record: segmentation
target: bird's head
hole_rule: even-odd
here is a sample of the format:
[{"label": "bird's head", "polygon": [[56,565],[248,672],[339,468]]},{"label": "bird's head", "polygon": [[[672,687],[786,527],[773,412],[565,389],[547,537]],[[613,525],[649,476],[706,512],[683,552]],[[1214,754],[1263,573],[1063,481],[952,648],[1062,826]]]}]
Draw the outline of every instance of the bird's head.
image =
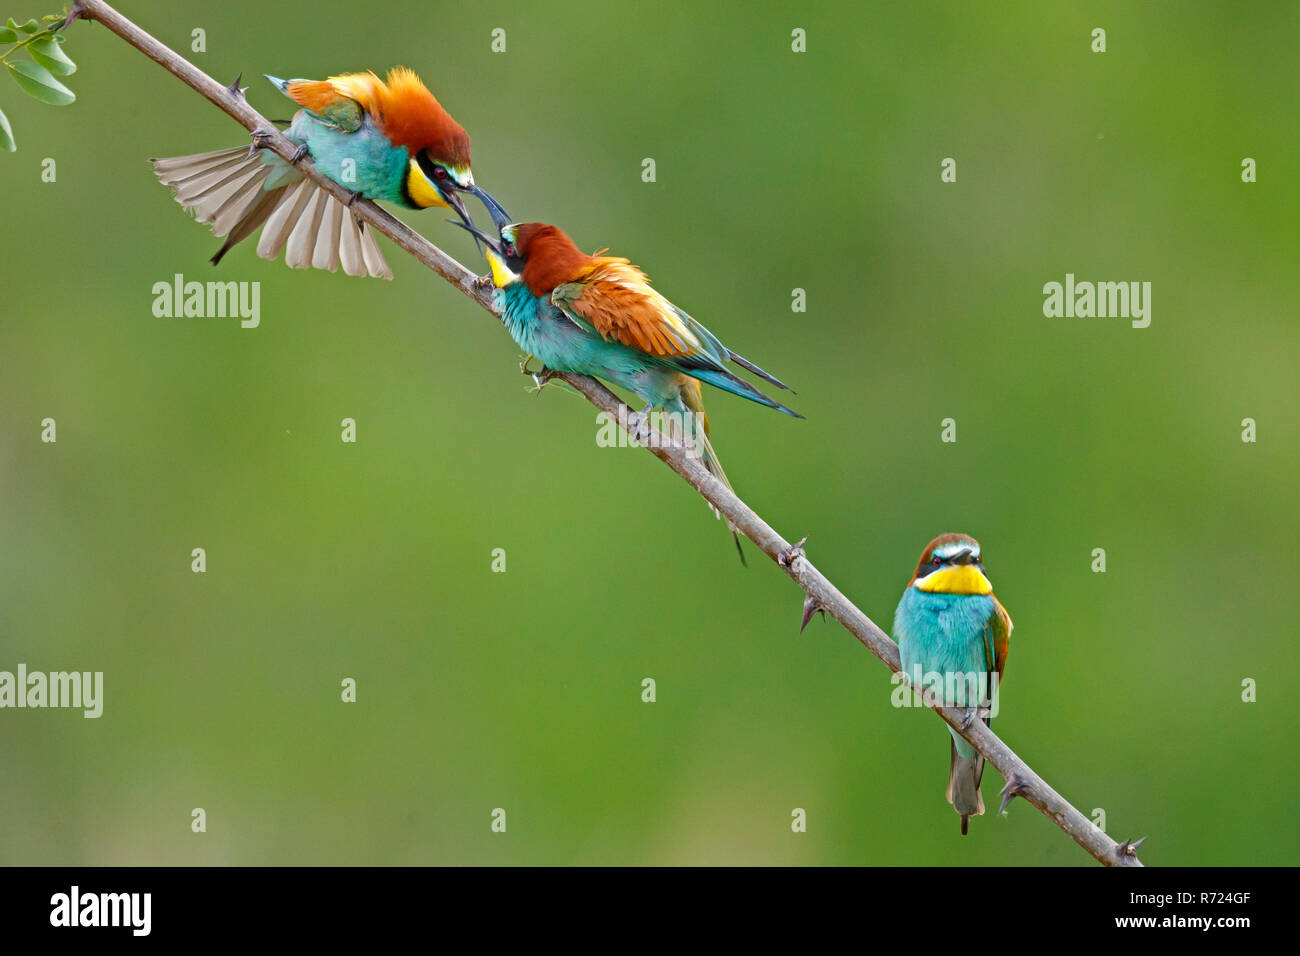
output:
[{"label": "bird's head", "polygon": [[403,188],[411,203],[420,208],[441,207],[453,210],[465,225],[472,225],[473,221],[466,208],[461,193],[477,196],[494,218],[508,219],[508,214],[490,194],[476,185],[468,163],[461,164],[449,158],[450,152],[444,148],[435,146],[423,149],[413,154],[409,161]]},{"label": "bird's head", "polygon": [[498,235],[490,236],[472,227],[458,223],[477,237],[485,246],[495,285],[499,288],[521,281],[527,284],[533,295],[540,297],[548,295],[559,285],[578,278],[584,268],[592,261],[592,257],[582,253],[569,237],[557,227],[540,222],[512,223],[503,215],[498,216],[494,211],[493,219]]},{"label": "bird's head", "polygon": [[979,543],[971,537],[963,534],[949,533],[936,538],[925,547],[909,585],[923,592],[968,595],[987,595],[992,593],[993,588],[984,571]]},{"label": "bird's head", "polygon": [[402,189],[412,205],[421,208],[439,207],[451,209],[467,224],[472,224],[461,194],[466,193],[477,196],[494,217],[508,218],[504,210],[491,195],[476,185],[471,168],[470,141],[468,134],[447,112],[413,71],[400,66],[389,72],[386,84],[377,81],[367,88],[366,107],[391,143],[407,148],[409,158]]}]

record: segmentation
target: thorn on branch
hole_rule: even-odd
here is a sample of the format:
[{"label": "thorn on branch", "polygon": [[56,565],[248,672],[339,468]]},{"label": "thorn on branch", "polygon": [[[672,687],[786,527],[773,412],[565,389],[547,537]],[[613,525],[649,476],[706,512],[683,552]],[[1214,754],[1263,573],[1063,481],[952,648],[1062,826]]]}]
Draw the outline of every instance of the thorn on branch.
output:
[{"label": "thorn on branch", "polygon": [[246,99],[245,93],[246,88],[240,86],[242,79],[242,71],[226,89],[234,97],[242,99]]},{"label": "thorn on branch", "polygon": [[[793,569],[796,562],[805,557],[803,547],[808,538],[805,536],[796,543],[777,552],[776,560],[779,566],[784,569]],[[803,605],[800,633],[803,633],[814,614],[820,613],[824,620],[826,616],[826,609],[812,595],[806,595]]]},{"label": "thorn on branch", "polygon": [[807,595],[803,604],[803,610],[800,630],[800,634],[804,631],[814,614],[820,613],[825,621],[827,611],[811,595]]},{"label": "thorn on branch", "polygon": [[250,133],[251,141],[248,155],[250,158],[259,150],[268,148],[275,134],[275,130],[269,127],[263,127],[259,126]]},{"label": "thorn on branch", "polygon": [[1121,859],[1127,857],[1136,858],[1136,851],[1147,838],[1145,836],[1135,841],[1126,840],[1116,846],[1116,853]]},{"label": "thorn on branch", "polygon": [[1028,784],[1014,773],[1006,779],[1005,785],[999,793],[1002,798],[998,813],[1004,815],[1009,804],[1016,796],[1021,796],[1028,788]]},{"label": "thorn on branch", "polygon": [[69,10],[68,14],[62,23],[55,27],[53,32],[57,32],[64,29],[78,19],[91,19],[82,6],[80,2],[74,2]]},{"label": "thorn on branch", "polygon": [[790,568],[795,560],[804,556],[803,547],[807,540],[807,535],[795,544],[778,552],[777,559],[778,565],[783,568]]}]

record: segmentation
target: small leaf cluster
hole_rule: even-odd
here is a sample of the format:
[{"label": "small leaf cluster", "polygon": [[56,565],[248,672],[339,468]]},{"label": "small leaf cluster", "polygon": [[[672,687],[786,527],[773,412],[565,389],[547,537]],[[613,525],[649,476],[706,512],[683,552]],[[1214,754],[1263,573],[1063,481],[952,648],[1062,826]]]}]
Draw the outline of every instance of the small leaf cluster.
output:
[{"label": "small leaf cluster", "polygon": [[[20,23],[10,17],[0,31],[0,62],[20,89],[44,103],[60,106],[74,102],[76,95],[57,78],[75,73],[76,65],[63,50],[65,38],[59,31],[68,21],[67,14],[54,14]],[[0,108],[0,147],[11,152],[17,148],[8,119]]]}]

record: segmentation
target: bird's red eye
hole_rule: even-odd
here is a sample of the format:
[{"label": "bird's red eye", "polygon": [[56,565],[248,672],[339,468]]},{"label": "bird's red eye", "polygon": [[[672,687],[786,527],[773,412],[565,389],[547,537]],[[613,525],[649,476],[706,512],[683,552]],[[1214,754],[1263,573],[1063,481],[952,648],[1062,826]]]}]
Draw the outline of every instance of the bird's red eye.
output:
[{"label": "bird's red eye", "polygon": [[941,557],[935,556],[932,560],[932,564],[937,567],[937,566],[941,565],[942,561]]},{"label": "bird's red eye", "polygon": [[446,179],[448,175],[446,170],[442,167],[438,166],[439,167],[435,167],[434,174],[437,179]]},{"label": "bird's red eye", "polygon": [[504,250],[509,257],[517,257],[517,251],[514,243],[509,243],[505,245]]}]

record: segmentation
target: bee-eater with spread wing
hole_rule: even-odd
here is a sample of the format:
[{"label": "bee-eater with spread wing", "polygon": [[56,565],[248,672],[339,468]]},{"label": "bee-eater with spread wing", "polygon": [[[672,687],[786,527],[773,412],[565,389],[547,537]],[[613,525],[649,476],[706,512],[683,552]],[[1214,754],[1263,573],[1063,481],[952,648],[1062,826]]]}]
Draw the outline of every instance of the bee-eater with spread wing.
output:
[{"label": "bee-eater with spread wing", "polygon": [[296,160],[309,153],[317,169],[358,196],[411,208],[447,207],[473,225],[459,193],[476,194],[495,216],[505,218],[504,210],[474,182],[470,164],[470,140],[464,129],[446,112],[413,71],[398,66],[383,81],[372,72],[338,75],[323,81],[267,79],[301,107],[284,132],[299,148],[293,164],[264,148],[265,134],[254,133],[252,146],[152,161],[157,178],[173,189],[177,201],[227,241],[210,261],[217,263],[235,245],[264,226],[257,248],[258,256],[272,260],[287,246],[286,263],[295,268],[343,269],[348,274],[393,278],[370,229],[343,205],[295,168]]},{"label": "bee-eater with spread wing", "polygon": [[[993,594],[993,588],[984,571],[979,543],[968,535],[948,533],[937,537],[926,547],[896,610],[893,632],[900,649],[902,667],[916,690],[931,689],[949,706],[969,706],[966,722],[979,718],[991,724],[989,709],[1005,668],[1012,623],[1008,613]],[[950,773],[946,796],[961,818],[961,834],[967,834],[969,816],[986,812],[979,789],[985,760],[968,742],[949,727],[951,736]]]},{"label": "bee-eater with spread wing", "polygon": [[[623,257],[583,254],[567,235],[554,226],[536,222],[513,224],[493,210],[498,236],[492,237],[466,225],[484,244],[492,273],[496,309],[514,340],[549,371],[581,373],[598,377],[633,392],[645,405],[639,416],[643,424],[652,407],[678,414],[690,434],[681,435],[701,447],[704,465],[724,484],[730,485],[710,441],[700,385],[701,381],[790,415],[804,417],[766,395],[726,367],[730,362],[787,391],[788,386],[723,345],[709,330],[650,286],[647,276]],[[692,429],[697,420],[703,429]]]}]

